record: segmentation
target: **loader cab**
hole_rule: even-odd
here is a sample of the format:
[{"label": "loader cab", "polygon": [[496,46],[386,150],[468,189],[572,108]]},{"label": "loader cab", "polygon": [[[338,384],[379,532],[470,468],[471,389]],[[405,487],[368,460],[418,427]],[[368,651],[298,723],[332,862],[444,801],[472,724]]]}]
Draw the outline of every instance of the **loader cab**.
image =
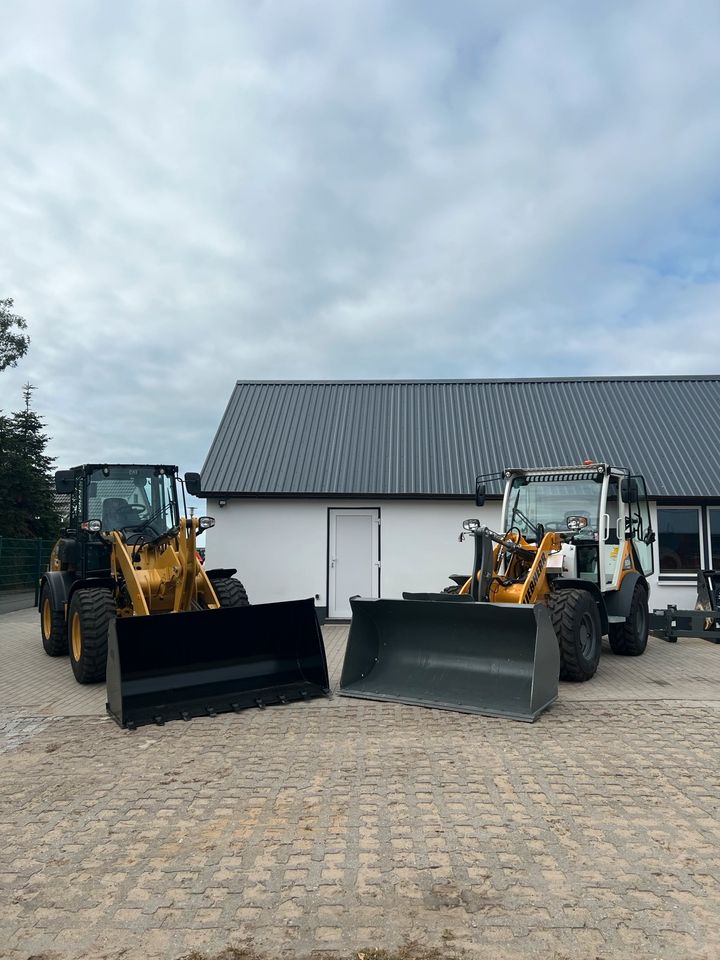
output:
[{"label": "loader cab", "polygon": [[176,481],[177,467],[168,465],[141,465],[89,464],[56,473],[56,490],[70,496],[69,525],[58,545],[60,569],[77,571],[82,577],[109,576],[112,549],[108,534],[117,529],[129,545],[152,541],[168,533],[180,523]]},{"label": "loader cab", "polygon": [[122,533],[127,542],[155,540],[179,525],[179,516],[176,483],[177,468],[170,466],[132,465],[102,465],[89,468],[86,475],[84,513],[87,520],[99,522],[101,531],[106,533],[116,530]]},{"label": "loader cab", "polygon": [[538,542],[538,536],[551,531],[562,533],[567,544],[568,564],[571,575],[594,584],[602,592],[618,589],[624,571],[633,568],[647,577],[652,571],[652,543],[654,539],[643,477],[630,475],[629,470],[598,463],[588,463],[578,467],[543,469],[510,469],[505,471],[506,485],[503,506],[503,530],[519,532],[529,543]]}]

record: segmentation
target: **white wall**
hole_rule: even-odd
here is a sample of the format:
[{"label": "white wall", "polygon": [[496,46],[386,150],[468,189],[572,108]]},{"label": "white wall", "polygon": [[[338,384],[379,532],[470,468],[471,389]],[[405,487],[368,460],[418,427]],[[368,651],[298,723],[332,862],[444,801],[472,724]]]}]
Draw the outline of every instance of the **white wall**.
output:
[{"label": "white wall", "polygon": [[327,503],[319,500],[258,500],[228,499],[225,507],[219,507],[217,501],[208,500],[208,512],[216,521],[215,527],[206,534],[206,567],[237,567],[237,577],[245,584],[251,604],[319,596],[317,603],[326,607]]},{"label": "white wall", "polygon": [[[436,591],[449,585],[448,574],[469,572],[472,564],[472,538],[461,544],[457,540],[463,519],[475,516],[495,530],[500,528],[500,502],[493,501],[478,509],[472,501],[359,500],[355,501],[316,500],[257,500],[229,499],[222,509],[215,501],[208,501],[208,513],[216,518],[216,526],[206,534],[206,563],[208,567],[236,567],[253,603],[315,596],[318,606],[327,607],[327,561],[328,507],[379,507],[381,511],[381,597],[400,597],[403,591]],[[694,608],[696,596],[695,581],[658,582],[656,549],[656,572],[650,579],[650,607],[665,607],[669,602],[683,608]],[[657,530],[655,505],[651,504],[653,527]]]},{"label": "white wall", "polygon": [[473,558],[473,538],[467,537],[463,543],[457,542],[463,520],[475,516],[493,529],[498,530],[501,503],[490,502],[480,509],[471,501],[390,501],[382,505],[381,538],[381,595],[387,597],[401,597],[403,590],[418,591],[439,591],[450,585],[449,574],[471,573]]},{"label": "white wall", "polygon": [[327,562],[328,508],[379,507],[381,512],[381,596],[400,597],[403,590],[440,590],[449,585],[448,574],[470,571],[472,563],[472,538],[460,544],[458,538],[463,519],[476,516],[494,528],[499,521],[500,504],[492,503],[479,510],[472,501],[413,501],[259,500],[229,499],[222,509],[216,501],[208,501],[208,513],[216,518],[216,526],[206,534],[206,566],[211,567],[236,567],[253,603],[313,596],[319,606],[327,606]]}]

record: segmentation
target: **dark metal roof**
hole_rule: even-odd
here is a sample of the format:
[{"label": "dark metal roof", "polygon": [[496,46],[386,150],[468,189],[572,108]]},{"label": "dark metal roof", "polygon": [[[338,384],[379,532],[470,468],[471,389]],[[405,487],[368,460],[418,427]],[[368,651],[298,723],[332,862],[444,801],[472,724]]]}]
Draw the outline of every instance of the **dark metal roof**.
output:
[{"label": "dark metal roof", "polygon": [[531,379],[513,380],[343,381],[238,381],[201,472],[204,495],[279,496],[472,497],[476,474],[514,465],[547,466],[593,459],[643,472],[651,497],[720,497],[720,450],[716,441],[720,408],[720,375],[702,376]]}]

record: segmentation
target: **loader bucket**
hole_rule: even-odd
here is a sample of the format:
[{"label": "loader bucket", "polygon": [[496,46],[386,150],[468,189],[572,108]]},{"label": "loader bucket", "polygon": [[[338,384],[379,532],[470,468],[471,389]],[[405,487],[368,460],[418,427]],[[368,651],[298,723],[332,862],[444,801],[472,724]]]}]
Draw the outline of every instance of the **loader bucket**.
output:
[{"label": "loader bucket", "polygon": [[548,612],[544,606],[466,602],[437,602],[433,600],[383,600],[356,598],[351,600],[352,618],[340,684],[341,695],[389,701],[532,721],[558,697],[559,647]]},{"label": "loader bucket", "polygon": [[124,728],[183,719],[329,695],[329,683],[323,640],[312,599],[191,612],[112,619],[108,639],[107,686],[107,712]]}]

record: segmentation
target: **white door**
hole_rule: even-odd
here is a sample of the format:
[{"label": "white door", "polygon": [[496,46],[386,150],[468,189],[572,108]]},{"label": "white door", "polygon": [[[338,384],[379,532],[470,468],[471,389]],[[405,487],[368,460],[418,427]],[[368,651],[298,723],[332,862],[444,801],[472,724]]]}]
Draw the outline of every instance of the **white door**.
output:
[{"label": "white door", "polygon": [[379,510],[371,508],[350,508],[346,509],[329,509],[329,602],[328,617],[333,618],[351,618],[349,598],[353,596],[379,597]]}]

